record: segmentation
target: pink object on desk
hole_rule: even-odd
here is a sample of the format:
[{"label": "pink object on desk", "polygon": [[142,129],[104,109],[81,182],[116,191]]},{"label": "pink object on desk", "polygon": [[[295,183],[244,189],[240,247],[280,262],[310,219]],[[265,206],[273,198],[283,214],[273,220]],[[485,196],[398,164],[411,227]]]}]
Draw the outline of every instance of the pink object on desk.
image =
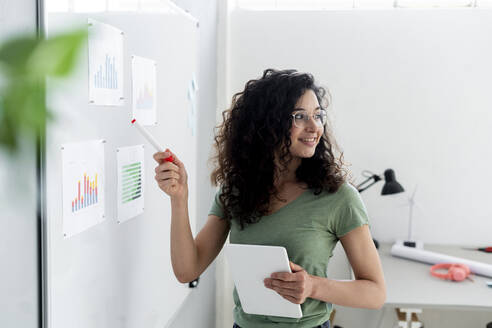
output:
[{"label": "pink object on desk", "polygon": [[[442,279],[456,281],[462,281],[468,278],[470,274],[470,269],[467,265],[456,263],[438,263],[440,264],[433,265],[430,269],[431,275]],[[441,269],[447,269],[447,273],[440,273],[435,271]]]}]

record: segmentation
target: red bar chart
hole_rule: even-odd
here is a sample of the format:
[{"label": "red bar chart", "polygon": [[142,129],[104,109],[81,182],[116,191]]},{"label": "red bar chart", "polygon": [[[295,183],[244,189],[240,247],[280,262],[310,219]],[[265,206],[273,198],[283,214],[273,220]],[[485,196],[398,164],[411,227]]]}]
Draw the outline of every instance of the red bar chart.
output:
[{"label": "red bar chart", "polygon": [[154,107],[154,100],[153,89],[151,88],[146,84],[145,84],[142,89],[138,91],[138,93],[136,101],[136,108],[139,109],[148,109],[152,110]]},{"label": "red bar chart", "polygon": [[64,237],[69,237],[81,232],[101,222],[105,219],[104,192],[105,179],[104,168],[104,140],[91,140],[87,141],[63,144],[62,149],[63,199],[63,229]]},{"label": "red bar chart", "polygon": [[132,60],[131,64],[132,70],[132,81],[133,103],[133,117],[143,125],[154,125],[157,123],[156,106],[156,86],[157,67],[155,61],[151,59],[138,56],[132,56]]},{"label": "red bar chart", "polygon": [[71,208],[72,206],[72,213],[74,213],[90,206],[94,205],[98,203],[98,194],[97,173],[92,180],[85,172],[83,178],[77,182],[77,195],[72,201]]}]

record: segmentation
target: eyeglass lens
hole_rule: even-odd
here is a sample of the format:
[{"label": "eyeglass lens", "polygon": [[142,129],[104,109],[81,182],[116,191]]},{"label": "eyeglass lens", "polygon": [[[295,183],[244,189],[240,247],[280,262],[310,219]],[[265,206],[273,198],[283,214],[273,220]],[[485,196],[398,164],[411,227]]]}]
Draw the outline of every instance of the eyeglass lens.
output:
[{"label": "eyeglass lens", "polygon": [[[307,112],[296,112],[292,115],[294,119],[294,124],[298,127],[305,127],[308,123],[311,117]],[[315,123],[320,126],[324,126],[326,122],[327,115],[325,111],[318,111],[312,115],[312,117]]]}]

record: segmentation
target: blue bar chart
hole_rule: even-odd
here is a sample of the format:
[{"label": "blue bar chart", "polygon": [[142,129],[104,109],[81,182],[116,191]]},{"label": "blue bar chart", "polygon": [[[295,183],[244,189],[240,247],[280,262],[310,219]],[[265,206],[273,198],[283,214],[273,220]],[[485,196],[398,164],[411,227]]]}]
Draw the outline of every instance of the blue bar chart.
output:
[{"label": "blue bar chart", "polygon": [[94,76],[94,84],[96,88],[117,89],[118,87],[118,73],[115,66],[115,57],[110,57],[107,53],[105,57],[104,66],[99,64],[99,68]]},{"label": "blue bar chart", "polygon": [[93,105],[116,106],[123,106],[125,102],[123,84],[123,51],[124,33],[120,30],[108,24],[102,23],[92,19],[88,19],[89,28],[88,49],[89,47],[88,66],[89,103]]}]

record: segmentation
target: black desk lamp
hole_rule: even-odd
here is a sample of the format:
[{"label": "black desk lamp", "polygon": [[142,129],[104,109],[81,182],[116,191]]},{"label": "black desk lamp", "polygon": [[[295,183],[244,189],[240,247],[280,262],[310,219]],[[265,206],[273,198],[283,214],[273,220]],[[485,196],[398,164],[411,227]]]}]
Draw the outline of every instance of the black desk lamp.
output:
[{"label": "black desk lamp", "polygon": [[[385,183],[381,192],[381,195],[387,195],[399,193],[404,192],[404,188],[396,180],[394,170],[390,169],[386,169],[384,172],[384,177]],[[363,174],[368,178],[364,181],[356,186],[357,190],[361,193],[382,179],[381,175],[377,175],[368,171],[364,171]],[[373,180],[373,182],[366,186],[363,186],[370,181]]]},{"label": "black desk lamp", "polygon": [[[404,188],[396,180],[394,171],[391,169],[386,169],[384,172],[384,177],[385,183],[382,188],[381,195],[389,195],[404,192]],[[369,171],[364,171],[363,175],[368,178],[358,185],[356,187],[359,192],[360,193],[366,190],[373,185],[382,180],[382,177]],[[373,239],[376,248],[379,248],[379,244],[377,240]],[[370,182],[371,184],[365,185]]]}]

